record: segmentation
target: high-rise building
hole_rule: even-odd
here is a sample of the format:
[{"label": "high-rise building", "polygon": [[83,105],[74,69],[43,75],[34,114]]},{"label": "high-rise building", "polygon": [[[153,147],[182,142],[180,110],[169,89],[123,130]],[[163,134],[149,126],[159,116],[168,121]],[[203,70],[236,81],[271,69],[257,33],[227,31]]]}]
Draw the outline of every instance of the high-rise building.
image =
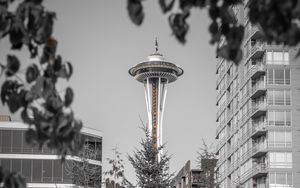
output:
[{"label": "high-rise building", "polygon": [[[19,172],[26,178],[27,188],[43,188],[41,187],[49,188],[67,188],[74,187],[74,180],[70,174],[73,170],[69,167],[74,167],[69,163],[78,162],[80,165],[81,159],[77,156],[66,156],[66,160],[63,164],[54,151],[45,147],[40,149],[26,143],[25,138],[25,132],[29,127],[23,123],[10,121],[9,116],[0,116],[0,165],[5,170],[16,172]],[[83,127],[81,133],[86,144],[88,144],[89,148],[96,152],[95,155],[90,155],[94,158],[87,159],[89,164],[95,171],[95,175],[99,176],[101,177],[96,179],[101,183],[102,159],[102,132],[91,128]],[[91,181],[91,186],[95,183]]]},{"label": "high-rise building", "polygon": [[237,187],[250,188],[296,188],[300,187],[300,60],[295,58],[297,50],[280,45],[269,44],[262,41],[262,33],[259,27],[251,24],[248,18],[248,1],[246,0],[243,5],[237,7],[233,7],[237,20],[245,26],[245,35],[243,45],[243,60],[238,64],[219,58],[217,64],[216,70],[217,76],[217,99],[216,97],[217,113],[216,117],[217,123],[216,137],[217,141],[216,149],[218,156],[218,160],[216,169],[218,173],[218,182],[220,188],[233,188]]}]

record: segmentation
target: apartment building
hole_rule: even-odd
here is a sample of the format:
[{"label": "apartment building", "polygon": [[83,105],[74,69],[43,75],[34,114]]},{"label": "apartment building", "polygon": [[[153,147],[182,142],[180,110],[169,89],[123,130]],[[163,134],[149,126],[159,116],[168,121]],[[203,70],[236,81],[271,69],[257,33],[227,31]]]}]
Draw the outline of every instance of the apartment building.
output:
[{"label": "apartment building", "polygon": [[[0,165],[5,170],[16,172],[20,172],[26,179],[27,187],[30,188],[69,188],[75,186],[74,181],[75,181],[70,174],[72,171],[70,163],[75,162],[81,163],[81,159],[77,156],[73,156],[67,155],[64,164],[56,154],[56,152],[45,147],[41,149],[37,147],[27,144],[25,140],[25,132],[28,128],[28,126],[20,122],[11,122],[9,116],[0,116]],[[95,158],[88,159],[89,165],[93,167],[97,166],[97,173],[101,178],[102,170],[102,132],[91,128],[83,127],[81,133],[86,144],[88,144],[89,148],[97,154],[92,156]],[[91,181],[91,186],[95,183]]]},{"label": "apartment building", "polygon": [[239,22],[245,25],[245,37],[243,45],[243,60],[238,64],[218,58],[216,69],[217,77],[216,85],[217,93],[216,101],[217,109],[216,119],[217,123],[216,137],[217,141],[216,152],[218,156],[217,168],[219,188],[233,188],[237,187],[250,188],[296,188],[300,187],[300,59],[295,58],[298,49],[292,49],[280,45],[268,44],[262,41],[262,34],[259,27],[251,24],[247,16],[247,9],[248,1],[245,1],[243,5],[233,8]]}]

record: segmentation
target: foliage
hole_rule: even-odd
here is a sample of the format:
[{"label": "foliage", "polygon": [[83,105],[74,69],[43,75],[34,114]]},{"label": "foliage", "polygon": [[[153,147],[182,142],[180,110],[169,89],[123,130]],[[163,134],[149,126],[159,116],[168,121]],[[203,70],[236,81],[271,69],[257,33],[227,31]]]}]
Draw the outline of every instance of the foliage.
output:
[{"label": "foliage", "polygon": [[105,177],[106,176],[105,180],[105,184],[107,188],[132,188],[134,187],[126,178],[124,174],[124,161],[121,157],[121,154],[116,147],[113,149],[114,153],[114,158],[107,158],[108,163],[110,164],[112,168],[104,173]]},{"label": "foliage", "polygon": [[26,184],[25,179],[23,176],[16,172],[9,172],[5,170],[0,166],[0,183],[3,183],[3,188],[26,188]]},{"label": "foliage", "polygon": [[[233,9],[236,6],[242,5],[244,3],[248,3],[249,11],[249,20],[251,23],[260,27],[263,34],[263,40],[269,42],[273,42],[290,46],[295,46],[299,44],[300,40],[300,27],[299,23],[300,19],[300,1],[294,0],[274,0],[270,1],[252,0],[177,0],[179,8],[179,11],[173,11],[176,0],[158,0],[163,13],[169,13],[168,19],[172,32],[178,41],[183,44],[186,42],[186,38],[189,28],[189,24],[187,23],[187,19],[190,15],[192,9],[200,9],[207,8],[211,21],[209,29],[211,36],[210,44],[217,44],[217,56],[234,61],[236,64],[242,60],[242,52],[241,47],[244,35],[244,25],[237,22]],[[131,20],[139,26],[142,22],[145,15],[135,8],[128,9]],[[132,7],[136,4],[138,4],[139,10],[143,10],[142,0],[127,0],[128,7]],[[138,23],[134,20],[139,20]],[[299,50],[298,55],[300,54]]]},{"label": "foliage", "polygon": [[74,184],[79,186],[88,187],[101,187],[101,166],[97,165],[91,164],[89,160],[94,159],[96,159],[96,157],[99,151],[95,151],[97,150],[91,148],[88,144],[85,144],[82,149],[78,154],[80,161],[76,161],[74,160],[70,161],[66,161],[67,169],[66,167],[67,172],[70,176],[71,177]]},{"label": "foliage", "polygon": [[[0,40],[8,38],[11,45],[11,52],[27,49],[30,55],[30,59],[35,62],[25,68],[26,72],[24,76],[21,66],[22,62],[16,55],[10,54],[7,55],[6,63],[0,63],[0,75],[6,79],[1,87],[1,100],[3,105],[7,105],[11,113],[21,112],[21,119],[30,126],[26,133],[26,142],[38,145],[41,148],[45,145],[51,149],[56,150],[58,155],[61,155],[63,160],[67,153],[76,153],[81,148],[82,144],[74,141],[79,135],[82,123],[74,118],[74,114],[70,107],[74,97],[74,94],[71,88],[66,89],[65,94],[57,90],[56,86],[59,79],[64,79],[68,80],[72,76],[73,68],[70,62],[63,61],[63,58],[56,52],[58,43],[52,35],[54,23],[56,16],[55,12],[48,11],[43,5],[41,0],[24,0],[15,2],[14,0],[0,0]],[[4,185],[9,184],[16,187],[25,187],[24,181],[20,176],[15,173],[4,172],[0,171],[0,183],[5,181]]]},{"label": "foliage", "polygon": [[[3,105],[7,105],[11,113],[15,113],[21,110],[21,117],[24,122],[30,126],[26,134],[26,141],[34,144],[38,144],[40,148],[46,145],[52,149],[56,149],[58,154],[64,157],[68,152],[73,153],[80,149],[74,140],[79,134],[82,124],[80,121],[76,120],[70,106],[74,98],[74,94],[72,88],[67,88],[64,97],[62,92],[58,92],[56,86],[59,78],[68,80],[71,77],[73,70],[71,63],[63,61],[62,57],[56,53],[58,42],[53,38],[52,33],[55,17],[55,13],[47,10],[42,4],[42,0],[25,0],[17,3],[16,11],[10,11],[13,0],[0,0],[0,39],[8,37],[11,44],[11,51],[22,50],[25,46],[28,49],[31,59],[40,62],[30,64],[26,69],[25,75],[22,75],[21,62],[16,55],[8,54],[6,64],[0,63],[1,73],[5,73],[5,79],[1,89],[1,100]],[[25,81],[21,78],[25,76]]]},{"label": "foliage", "polygon": [[132,156],[128,156],[128,158],[135,170],[137,179],[137,185],[142,188],[166,188],[171,187],[171,182],[174,174],[169,174],[169,161],[171,158],[171,156],[168,156],[167,153],[162,154],[158,160],[158,154],[163,150],[164,146],[157,148],[153,147],[154,141],[148,132],[144,129],[146,136],[146,138],[141,141],[141,149],[137,149]]}]

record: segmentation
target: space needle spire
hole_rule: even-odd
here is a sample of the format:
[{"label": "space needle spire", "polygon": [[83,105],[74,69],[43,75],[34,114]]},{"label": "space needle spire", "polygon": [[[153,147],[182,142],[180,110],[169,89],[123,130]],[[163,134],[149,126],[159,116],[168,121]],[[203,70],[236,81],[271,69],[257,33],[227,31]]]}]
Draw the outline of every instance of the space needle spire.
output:
[{"label": "space needle spire", "polygon": [[[144,87],[146,103],[148,120],[147,128],[148,132],[152,135],[153,143],[153,147],[157,149],[163,145],[162,138],[163,115],[164,111],[167,91],[167,85],[177,80],[177,78],[183,74],[183,69],[176,65],[168,61],[166,61],[162,54],[158,53],[158,45],[157,38],[155,38],[155,53],[148,56],[146,60],[136,65],[129,70],[129,74],[135,78],[138,81],[144,84]],[[158,158],[162,155],[160,152]]]}]

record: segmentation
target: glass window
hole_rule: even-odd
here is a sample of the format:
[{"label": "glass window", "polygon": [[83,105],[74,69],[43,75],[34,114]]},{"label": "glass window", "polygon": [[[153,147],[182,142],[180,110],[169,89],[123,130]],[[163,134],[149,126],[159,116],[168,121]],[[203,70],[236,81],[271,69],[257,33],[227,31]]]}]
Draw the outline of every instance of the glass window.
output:
[{"label": "glass window", "polygon": [[291,105],[291,91],[285,91],[285,105]]},{"label": "glass window", "polygon": [[268,84],[274,84],[274,78],[273,69],[269,69],[267,70],[268,76]]},{"label": "glass window", "polygon": [[284,126],[284,121],[285,123],[284,118],[284,111],[275,111],[275,126]]},{"label": "glass window", "polygon": [[273,60],[274,64],[282,64],[283,62],[283,53],[281,52],[273,52]]},{"label": "glass window", "polygon": [[31,178],[32,166],[32,160],[23,159],[22,162],[22,173],[25,177],[27,182],[31,182]]},{"label": "glass window", "polygon": [[277,70],[275,68],[274,72],[274,76],[275,80],[274,78],[275,84],[283,85],[284,83],[284,70],[283,69]]},{"label": "glass window", "polygon": [[25,141],[25,131],[23,131],[23,152],[26,153],[32,153],[33,151],[33,146],[32,146]]},{"label": "glass window", "polygon": [[273,59],[272,56],[272,52],[267,52],[266,55],[267,64],[272,64]]},{"label": "glass window", "polygon": [[286,111],[286,126],[291,126],[291,111]]},{"label": "glass window", "polygon": [[284,54],[284,60],[285,64],[289,64],[289,53],[287,52],[282,53]]},{"label": "glass window", "polygon": [[275,105],[284,105],[284,91],[282,90],[276,90],[275,89],[274,94]]},{"label": "glass window", "polygon": [[286,85],[290,85],[290,81],[291,77],[290,73],[290,69],[286,69],[285,72],[285,83]]},{"label": "glass window", "polygon": [[16,130],[12,131],[13,138],[12,141],[13,139],[12,147],[12,151],[15,152],[20,153],[22,148],[22,131],[19,131]]},{"label": "glass window", "polygon": [[276,183],[275,180],[275,173],[271,172],[269,174],[269,178],[270,184],[275,184]]},{"label": "glass window", "polygon": [[62,164],[60,160],[54,160],[53,163],[53,181],[56,182],[61,182],[62,180]]},{"label": "glass window", "polygon": [[5,153],[10,153],[11,151],[11,143],[12,145],[11,138],[11,131],[9,130],[2,130],[2,151]]},{"label": "glass window", "polygon": [[19,159],[12,159],[12,171],[15,172],[20,172],[21,170],[21,160]]},{"label": "glass window", "polygon": [[43,182],[52,182],[52,160],[43,160]]},{"label": "glass window", "polygon": [[278,185],[282,185],[286,184],[286,173],[281,173],[277,172],[276,175],[276,184]]},{"label": "glass window", "polygon": [[268,124],[270,125],[274,125],[275,121],[274,123],[275,116],[274,118],[274,111],[268,111]]},{"label": "glass window", "polygon": [[2,162],[2,168],[5,170],[11,171],[11,160],[9,159],[2,159],[1,164]]},{"label": "glass window", "polygon": [[33,164],[32,167],[33,165],[32,180],[34,182],[41,182],[42,168],[42,160],[33,160]]},{"label": "glass window", "polygon": [[291,187],[292,183],[292,173],[287,173],[287,185],[290,185]]},{"label": "glass window", "polygon": [[271,90],[268,90],[267,93],[267,101],[269,105],[274,105],[274,101],[273,103],[274,99],[274,94],[272,93],[275,93]]}]

